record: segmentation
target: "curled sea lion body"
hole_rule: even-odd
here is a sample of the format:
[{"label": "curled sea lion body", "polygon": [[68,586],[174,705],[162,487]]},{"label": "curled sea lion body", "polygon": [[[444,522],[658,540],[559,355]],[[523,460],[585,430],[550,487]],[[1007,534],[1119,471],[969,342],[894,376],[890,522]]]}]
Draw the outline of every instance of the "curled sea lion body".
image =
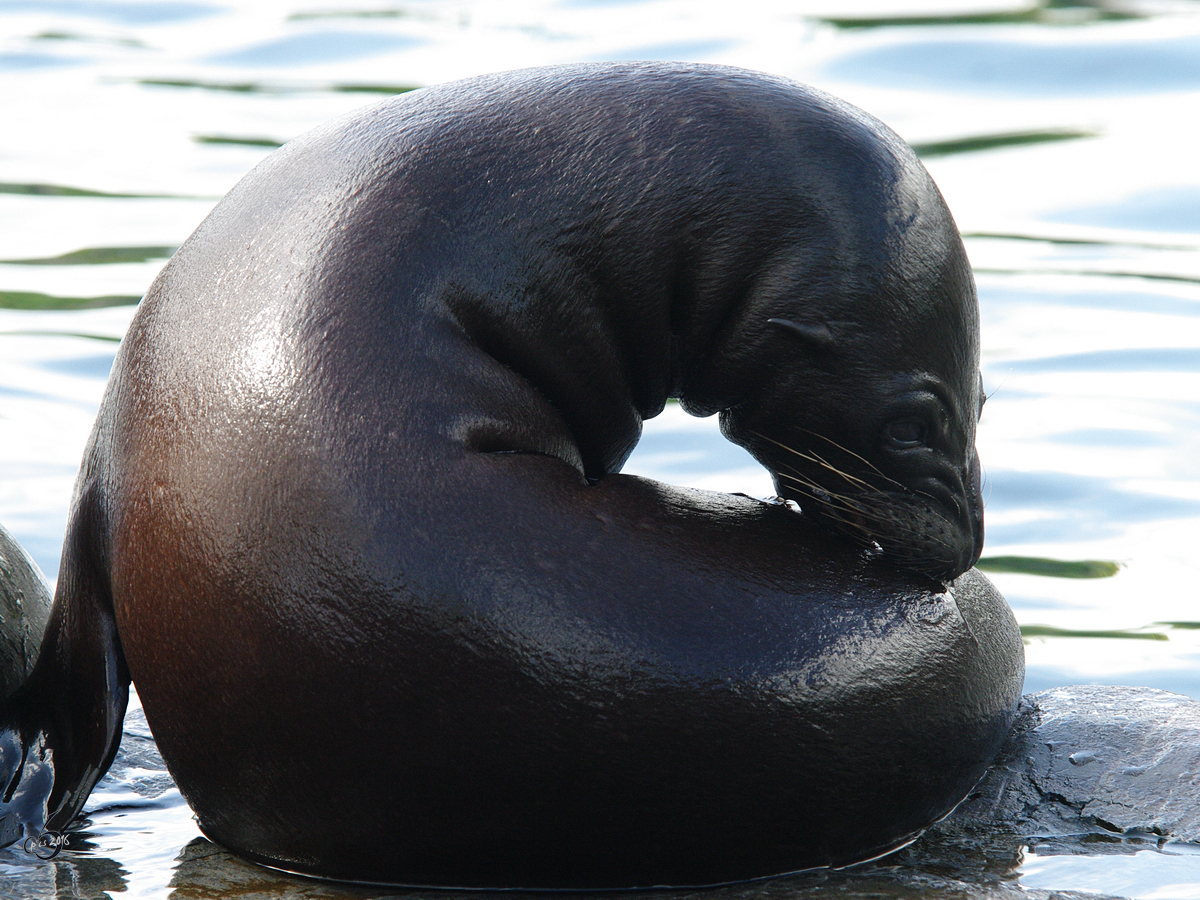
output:
[{"label": "curled sea lion body", "polygon": [[[217,207],[154,282],[122,345],[81,471],[51,626],[23,708],[46,746],[66,747],[30,770],[54,770],[44,821],[58,825],[75,815],[114,748],[130,675],[166,762],[208,836],[269,865],[340,879],[466,887],[604,888],[722,882],[861,860],[900,846],[953,807],[983,772],[1012,719],[1024,672],[1019,636],[1005,603],[972,566],[983,538],[973,434],[979,406],[977,312],[970,270],[945,203],[911,151],[879,123],[818,91],[743,70],[690,65],[618,64],[531,70],[429,88],[340,120],[288,144],[255,169]],[[617,475],[641,428],[672,396],[697,415],[720,412],[725,433],[750,448],[803,510]],[[50,716],[47,695],[71,698]]]}]

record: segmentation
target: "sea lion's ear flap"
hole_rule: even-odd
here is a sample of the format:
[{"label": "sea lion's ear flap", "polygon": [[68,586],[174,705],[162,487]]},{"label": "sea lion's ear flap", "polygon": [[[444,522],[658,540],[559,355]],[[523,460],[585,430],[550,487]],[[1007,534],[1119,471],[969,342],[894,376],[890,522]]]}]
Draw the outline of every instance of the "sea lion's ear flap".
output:
[{"label": "sea lion's ear flap", "polygon": [[823,324],[813,325],[796,323],[790,320],[778,318],[770,318],[768,323],[784,330],[800,338],[803,342],[821,350],[827,350],[833,348],[835,341],[833,335],[829,328]]}]

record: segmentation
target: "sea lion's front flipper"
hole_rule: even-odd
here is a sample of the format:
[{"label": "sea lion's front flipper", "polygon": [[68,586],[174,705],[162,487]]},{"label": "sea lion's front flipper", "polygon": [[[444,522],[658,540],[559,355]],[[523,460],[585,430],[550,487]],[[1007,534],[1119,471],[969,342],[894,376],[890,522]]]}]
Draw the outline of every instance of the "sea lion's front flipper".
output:
[{"label": "sea lion's front flipper", "polygon": [[119,744],[130,679],[117,634],[111,599],[93,540],[97,504],[86,490],[77,500],[69,523],[58,587],[37,660],[27,681],[0,705],[0,846],[62,830],[78,815],[90,791],[109,766]]}]

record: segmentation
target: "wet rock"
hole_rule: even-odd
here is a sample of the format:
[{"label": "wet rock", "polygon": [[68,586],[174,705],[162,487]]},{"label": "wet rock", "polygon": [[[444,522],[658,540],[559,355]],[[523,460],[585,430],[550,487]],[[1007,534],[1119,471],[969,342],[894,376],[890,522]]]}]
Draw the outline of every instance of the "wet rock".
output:
[{"label": "wet rock", "polygon": [[995,764],[959,809],[933,829],[935,834],[975,833],[1010,834],[1026,838],[1083,838],[1091,836],[1089,852],[1095,852],[1096,836],[1200,842],[1200,703],[1178,694],[1142,687],[1074,686],[1053,689],[1023,697],[1017,720]]}]

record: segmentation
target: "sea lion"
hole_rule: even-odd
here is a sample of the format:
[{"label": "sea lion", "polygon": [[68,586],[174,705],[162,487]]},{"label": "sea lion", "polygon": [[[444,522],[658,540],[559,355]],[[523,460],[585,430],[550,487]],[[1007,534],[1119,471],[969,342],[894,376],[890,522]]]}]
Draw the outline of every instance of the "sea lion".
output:
[{"label": "sea lion", "polygon": [[[229,193],[154,281],[121,346],[79,476],[53,613],[39,660],[0,745],[12,784],[42,784],[42,818],[22,806],[24,828],[60,827],[76,813],[115,749],[130,675],[170,771],[210,838],[268,865],[335,878],[460,887],[604,888],[721,882],[866,859],[902,845],[954,806],[982,774],[1013,718],[1024,673],[1020,640],[1008,606],[972,566],[983,538],[974,432],[980,404],[977,309],[970,268],[946,204],[909,148],[875,119],[811,88],[741,69],[683,64],[605,64],[512,72],[421,90],[323,126],[272,154]],[[617,475],[641,428],[673,396],[694,414],[720,413],[725,433],[752,450],[804,510]]]}]

